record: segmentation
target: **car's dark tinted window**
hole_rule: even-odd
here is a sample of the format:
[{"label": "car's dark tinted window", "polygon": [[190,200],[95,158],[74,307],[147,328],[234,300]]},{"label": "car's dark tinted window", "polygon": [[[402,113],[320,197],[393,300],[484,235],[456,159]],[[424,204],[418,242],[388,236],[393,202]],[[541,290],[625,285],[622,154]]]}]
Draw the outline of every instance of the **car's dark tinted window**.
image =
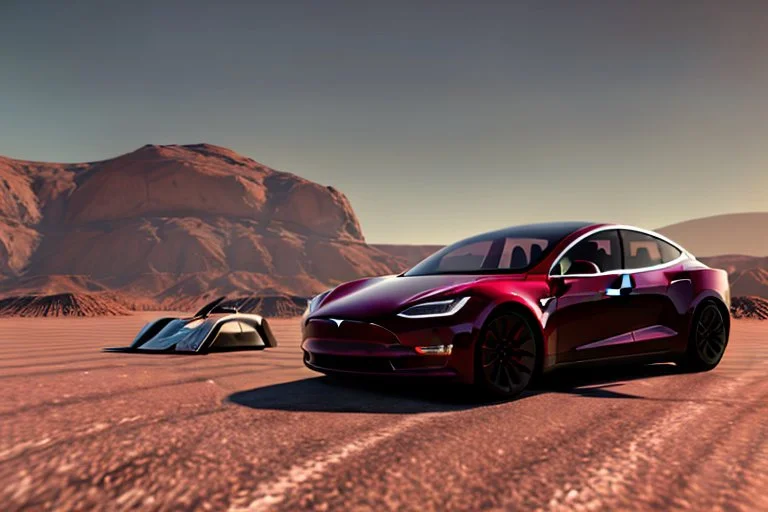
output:
[{"label": "car's dark tinted window", "polygon": [[471,272],[501,270],[509,271],[525,269],[532,263],[538,262],[543,251],[550,243],[544,239],[518,238],[495,238],[466,244],[447,252],[437,262],[436,273]]},{"label": "car's dark tinted window", "polygon": [[552,275],[567,275],[570,268],[574,261],[579,260],[589,261],[595,264],[601,273],[621,269],[621,251],[618,233],[615,229],[596,233],[579,242],[564,255],[560,259],[552,270]]},{"label": "car's dark tinted window", "polygon": [[673,246],[653,236],[638,232],[626,230],[621,231],[623,243],[625,263],[625,268],[630,269],[649,267],[672,261],[680,256],[681,252]]}]

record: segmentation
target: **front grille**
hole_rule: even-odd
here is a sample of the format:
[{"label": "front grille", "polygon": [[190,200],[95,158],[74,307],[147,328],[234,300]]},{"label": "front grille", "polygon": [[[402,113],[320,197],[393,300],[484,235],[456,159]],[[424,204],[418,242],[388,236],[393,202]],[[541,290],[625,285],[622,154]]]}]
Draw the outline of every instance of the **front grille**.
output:
[{"label": "front grille", "polygon": [[415,357],[404,357],[391,360],[395,370],[409,370],[430,369],[446,367],[447,358],[443,356],[417,356]]},{"label": "front grille", "polygon": [[365,322],[346,320],[342,320],[338,325],[334,320],[322,318],[320,319],[313,319],[308,322],[305,327],[304,337],[328,340],[348,341],[363,342],[373,344],[394,345],[400,343],[394,333],[378,325]]},{"label": "front grille", "polygon": [[392,372],[393,368],[388,359],[359,356],[342,356],[323,354],[315,354],[307,353],[304,358],[311,364],[320,368],[332,370],[380,373]]}]

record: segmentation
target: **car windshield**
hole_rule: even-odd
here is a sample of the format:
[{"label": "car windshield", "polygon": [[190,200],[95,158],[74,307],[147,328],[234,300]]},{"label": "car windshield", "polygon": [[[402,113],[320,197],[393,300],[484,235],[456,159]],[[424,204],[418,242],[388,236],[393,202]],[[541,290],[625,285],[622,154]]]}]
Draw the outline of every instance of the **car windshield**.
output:
[{"label": "car windshield", "polygon": [[507,273],[518,273],[523,272],[537,264],[562,238],[579,228],[583,224],[570,223],[521,226],[487,233],[457,242],[435,253],[418,264],[404,274],[406,276],[415,276],[441,274]]}]

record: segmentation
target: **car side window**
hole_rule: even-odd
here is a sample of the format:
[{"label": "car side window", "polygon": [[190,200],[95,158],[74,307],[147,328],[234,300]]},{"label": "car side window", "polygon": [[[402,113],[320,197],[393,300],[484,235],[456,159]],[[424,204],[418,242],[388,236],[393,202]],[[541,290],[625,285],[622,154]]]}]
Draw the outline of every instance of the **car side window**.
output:
[{"label": "car side window", "polygon": [[622,235],[625,265],[625,269],[635,269],[654,266],[672,261],[681,255],[681,251],[666,242],[647,234],[628,230],[622,230],[621,235]]},{"label": "car side window", "polygon": [[600,272],[606,272],[621,269],[621,249],[617,230],[609,230],[596,233],[586,238],[578,243],[562,256],[551,272],[554,275],[567,275],[570,268],[574,261],[580,260],[592,262],[596,265]]},{"label": "car side window", "polygon": [[667,263],[676,259],[681,256],[682,252],[678,249],[670,244],[659,239],[660,250],[661,249],[662,262]]}]

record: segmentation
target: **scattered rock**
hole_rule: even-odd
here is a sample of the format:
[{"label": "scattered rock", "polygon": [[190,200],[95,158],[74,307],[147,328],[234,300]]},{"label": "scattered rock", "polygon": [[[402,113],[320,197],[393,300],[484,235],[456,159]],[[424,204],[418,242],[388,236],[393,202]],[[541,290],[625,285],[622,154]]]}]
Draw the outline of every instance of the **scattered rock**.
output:
[{"label": "scattered rock", "polygon": [[753,297],[733,297],[731,303],[731,313],[734,318],[746,318],[764,320],[768,320],[768,300],[760,297]]},{"label": "scattered rock", "polygon": [[123,316],[131,313],[128,308],[109,296],[66,294],[17,296],[0,299],[0,316],[41,317],[84,317],[107,316]]}]

